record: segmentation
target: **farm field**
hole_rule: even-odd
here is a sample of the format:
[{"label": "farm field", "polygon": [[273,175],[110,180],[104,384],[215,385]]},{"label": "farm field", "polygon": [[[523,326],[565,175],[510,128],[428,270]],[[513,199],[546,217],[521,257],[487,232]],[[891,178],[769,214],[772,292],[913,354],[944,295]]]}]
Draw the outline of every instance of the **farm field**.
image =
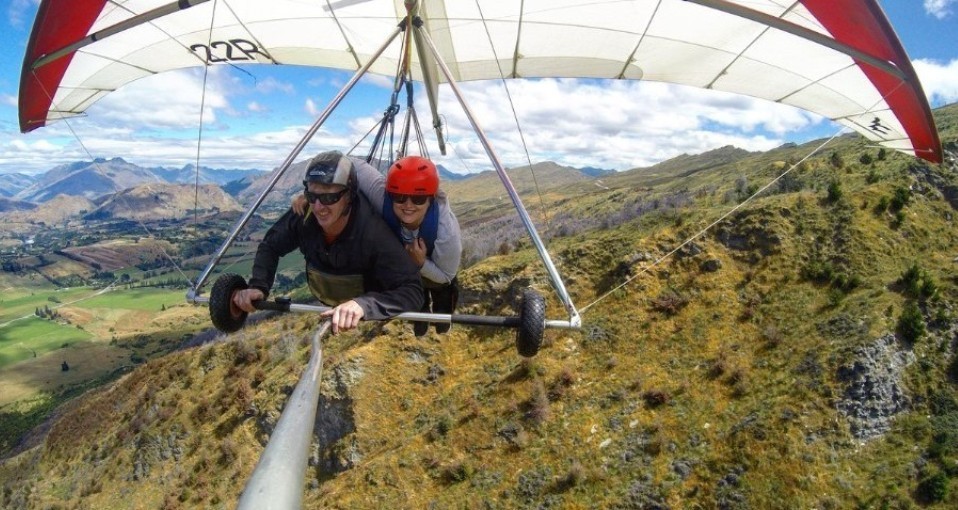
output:
[{"label": "farm field", "polygon": [[0,292],[0,335],[2,335],[2,326],[8,322],[26,316],[32,316],[37,308],[48,306],[52,309],[62,303],[68,303],[96,293],[95,289],[80,287],[62,290],[46,289],[35,287],[25,287],[18,285],[16,286],[4,286]]},{"label": "farm field", "polygon": [[[184,290],[150,288],[118,289],[102,293],[92,288],[79,288],[61,292],[39,291],[5,299],[4,304],[14,303],[13,312],[5,306],[3,313],[5,319],[0,328],[0,408],[15,401],[31,397],[40,392],[50,392],[105,376],[124,366],[139,364],[156,352],[166,352],[178,345],[183,337],[207,327],[207,308],[185,304]],[[45,305],[60,316],[55,320],[37,317],[32,313]],[[64,301],[58,304],[46,300],[51,295]],[[67,362],[70,370],[61,371],[62,362]]]},{"label": "farm field", "polygon": [[80,329],[59,324],[52,321],[35,317],[29,317],[25,319],[11,322],[0,329],[0,369],[5,369],[10,365],[62,348],[78,341],[85,341],[90,339],[92,335]]}]

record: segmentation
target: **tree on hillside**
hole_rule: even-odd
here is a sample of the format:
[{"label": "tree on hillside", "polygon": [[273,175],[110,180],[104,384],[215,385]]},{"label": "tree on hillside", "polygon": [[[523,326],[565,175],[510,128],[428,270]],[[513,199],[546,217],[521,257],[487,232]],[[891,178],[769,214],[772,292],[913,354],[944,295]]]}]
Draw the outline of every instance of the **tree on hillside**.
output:
[{"label": "tree on hillside", "polygon": [[830,158],[830,164],[834,167],[838,169],[844,168],[844,162],[843,158],[840,153],[836,152],[832,152]]},{"label": "tree on hillside", "polygon": [[834,180],[829,183],[827,191],[827,198],[829,202],[833,203],[837,202],[841,199],[843,195],[843,191],[840,183],[838,180]]}]

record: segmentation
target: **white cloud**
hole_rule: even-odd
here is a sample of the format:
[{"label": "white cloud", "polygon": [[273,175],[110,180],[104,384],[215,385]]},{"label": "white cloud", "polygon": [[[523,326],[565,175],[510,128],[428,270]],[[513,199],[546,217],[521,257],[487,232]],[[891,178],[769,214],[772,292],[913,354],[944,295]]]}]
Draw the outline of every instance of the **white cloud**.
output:
[{"label": "white cloud", "polygon": [[363,76],[361,81],[381,88],[392,89],[394,85],[394,78],[383,75],[368,73]]},{"label": "white cloud", "polygon": [[920,59],[912,62],[921,82],[924,92],[934,107],[958,101],[958,58],[945,64],[930,60]]},{"label": "white cloud", "polygon": [[311,98],[307,98],[305,102],[304,109],[309,115],[314,117],[319,115],[320,111],[315,102]]},{"label": "white cloud", "polygon": [[924,7],[926,12],[940,20],[944,19],[952,13],[951,8],[958,0],[924,0]]},{"label": "white cloud", "polygon": [[83,124],[114,127],[125,126],[137,130],[196,129],[200,121],[200,105],[203,104],[202,119],[204,125],[216,123],[218,111],[224,111],[229,109],[226,91],[230,89],[219,82],[220,68],[214,67],[210,69],[205,92],[200,70],[176,71],[154,75],[123,87],[105,97],[87,110],[88,115]]},{"label": "white cloud", "polygon": [[7,11],[7,15],[10,25],[18,28],[28,26],[31,20],[32,16],[41,0],[12,0],[8,6]]},{"label": "white cloud", "polygon": [[[736,95],[666,84],[628,81],[564,80],[509,81],[509,90],[515,104],[524,139],[532,161],[552,160],[566,165],[624,169],[645,166],[685,153],[692,154],[730,145],[750,150],[767,150],[785,143],[786,135],[818,124],[822,119],[813,114],[783,105]],[[495,150],[505,166],[525,165],[527,160],[508,99],[499,81],[461,84],[466,99]],[[447,124],[446,132],[454,147],[446,158],[430,153],[451,168],[474,171],[492,168],[481,145],[477,143],[465,115],[449,90],[441,88],[442,110]]]},{"label": "white cloud", "polygon": [[264,79],[256,81],[255,88],[259,93],[268,93],[278,91],[287,94],[293,94],[295,91],[295,87],[290,83],[280,81],[271,76]]},{"label": "white cloud", "polygon": [[[459,85],[505,167],[527,164],[526,147],[533,162],[550,160],[565,165],[625,169],[649,165],[683,154],[695,154],[727,145],[753,150],[767,150],[794,139],[796,131],[823,129],[823,120],[812,114],[778,104],[730,94],[652,82],[546,79],[509,81],[524,139],[520,138],[511,106],[500,82],[472,82]],[[0,125],[0,140],[21,140],[27,145],[1,147],[0,172],[28,167],[35,171],[45,171],[57,164],[99,157],[120,156],[142,166],[177,166],[196,161],[199,100],[202,95],[202,74],[196,71],[162,74],[113,93],[92,107],[86,116],[51,125],[24,136]],[[312,98],[254,93],[215,68],[208,77],[200,164],[213,167],[270,169],[281,163],[327,103],[327,91],[318,91]],[[431,116],[422,89],[417,87],[418,116],[430,155],[454,171],[487,171],[492,166],[450,88],[442,85],[439,98],[450,155],[441,157],[434,139]],[[379,120],[389,92],[366,87],[355,95],[367,98],[357,107],[336,112],[303,151],[303,155],[331,148],[349,151]],[[47,140],[57,151],[46,151],[31,147],[36,139]],[[952,67],[933,67],[944,80],[955,73]],[[225,122],[233,114],[249,115],[233,126]],[[361,146],[354,153],[365,153],[369,146]],[[81,148],[70,128],[86,148]]]},{"label": "white cloud", "polygon": [[0,94],[0,104],[4,104],[9,106],[18,107],[18,97],[14,95],[6,94]]}]

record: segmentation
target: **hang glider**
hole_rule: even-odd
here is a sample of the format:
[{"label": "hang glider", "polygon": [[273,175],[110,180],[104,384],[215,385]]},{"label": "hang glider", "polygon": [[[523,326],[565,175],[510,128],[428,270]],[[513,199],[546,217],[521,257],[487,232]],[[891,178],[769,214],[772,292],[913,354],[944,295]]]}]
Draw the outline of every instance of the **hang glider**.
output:
[{"label": "hang glider", "polygon": [[[875,143],[934,162],[942,160],[941,146],[927,100],[908,57],[876,0],[523,0],[421,0],[414,6],[456,81],[508,78],[571,77],[660,81],[737,93],[791,105],[827,117],[858,132]],[[332,0],[322,1],[272,0],[44,0],[41,4],[24,60],[19,98],[21,131],[28,132],[61,118],[79,115],[102,97],[134,80],[170,70],[212,64],[292,64],[356,70],[369,60],[384,35],[407,15],[406,0]],[[434,112],[438,84],[445,81],[427,52],[413,54],[413,77],[425,81]],[[369,72],[392,76],[400,56],[398,46],[386,51]]]}]

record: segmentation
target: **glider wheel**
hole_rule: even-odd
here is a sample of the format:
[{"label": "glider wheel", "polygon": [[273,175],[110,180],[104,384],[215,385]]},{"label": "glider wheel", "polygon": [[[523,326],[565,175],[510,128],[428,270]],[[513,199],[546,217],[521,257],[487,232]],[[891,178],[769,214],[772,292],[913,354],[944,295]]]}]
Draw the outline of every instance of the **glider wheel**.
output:
[{"label": "glider wheel", "polygon": [[232,304],[232,298],[235,291],[249,288],[243,276],[230,273],[225,273],[217,279],[212,288],[209,303],[210,314],[213,325],[219,330],[225,333],[235,332],[243,326],[247,317],[248,313],[237,308]]},{"label": "glider wheel", "polygon": [[520,324],[516,337],[516,345],[519,355],[526,357],[531,357],[536,355],[541,345],[545,326],[545,301],[541,294],[532,289],[525,289],[522,296],[520,315],[519,314]]}]

